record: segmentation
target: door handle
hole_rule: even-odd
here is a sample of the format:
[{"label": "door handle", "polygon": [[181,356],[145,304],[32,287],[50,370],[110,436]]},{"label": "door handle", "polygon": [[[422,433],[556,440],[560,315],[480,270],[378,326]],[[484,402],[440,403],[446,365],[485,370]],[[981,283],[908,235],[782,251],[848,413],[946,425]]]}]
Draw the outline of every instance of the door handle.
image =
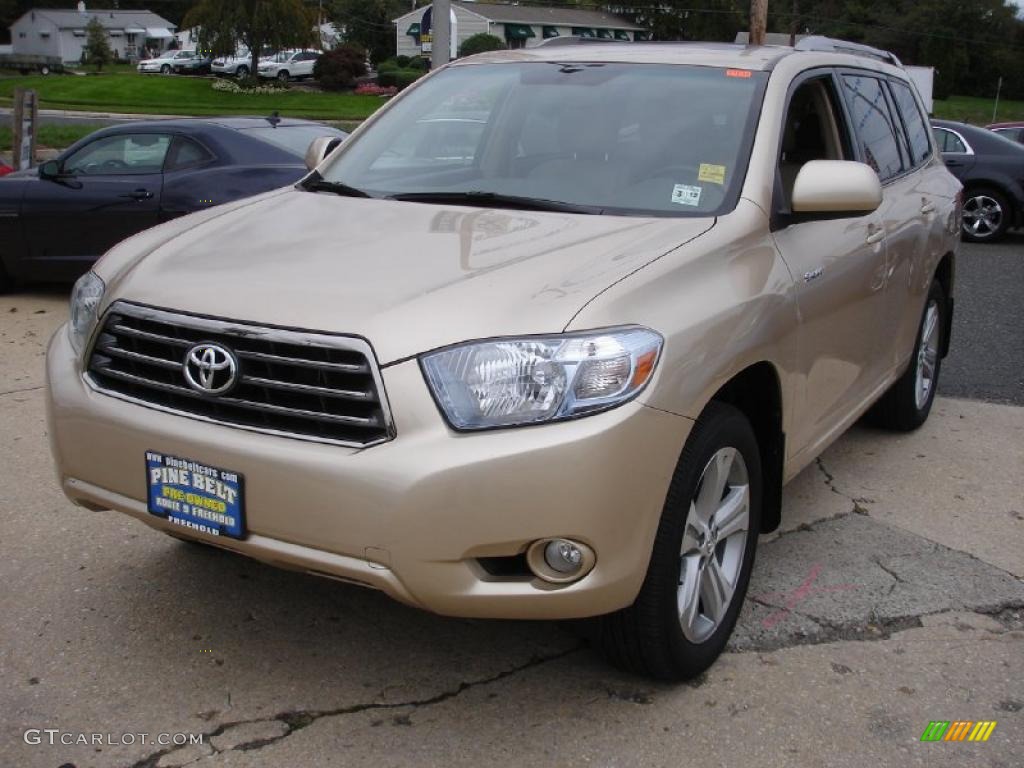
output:
[{"label": "door handle", "polygon": [[957,160],[945,160],[947,167],[958,167],[962,165],[962,162]]},{"label": "door handle", "polygon": [[936,209],[935,205],[929,202],[925,202],[920,209],[922,214],[927,215],[933,213]]},{"label": "door handle", "polygon": [[866,242],[873,245],[883,240],[885,236],[885,232],[884,228],[880,227],[873,230],[869,230],[869,234],[866,238]]},{"label": "door handle", "polygon": [[121,198],[130,199],[140,201],[148,200],[153,198],[153,193],[145,189],[138,189],[130,193],[120,195]]}]

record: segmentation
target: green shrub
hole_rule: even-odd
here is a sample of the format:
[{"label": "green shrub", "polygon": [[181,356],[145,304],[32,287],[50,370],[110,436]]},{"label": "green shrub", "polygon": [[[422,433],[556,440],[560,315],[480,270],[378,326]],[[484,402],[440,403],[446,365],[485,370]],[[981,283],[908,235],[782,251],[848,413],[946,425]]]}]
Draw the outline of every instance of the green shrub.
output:
[{"label": "green shrub", "polygon": [[393,86],[401,90],[409,86],[424,74],[422,71],[409,69],[395,69],[382,71],[378,70],[378,84],[383,87],[389,87]]},{"label": "green shrub", "polygon": [[399,55],[392,60],[397,64],[397,68],[403,69],[408,67],[411,61],[410,57],[403,55]]},{"label": "green shrub", "polygon": [[506,48],[505,42],[496,36],[485,33],[478,33],[467,38],[463,43],[459,51],[460,56],[469,56],[480,53],[489,51],[502,50]]},{"label": "green shrub", "polygon": [[377,72],[390,71],[401,69],[395,58],[389,58],[377,64]]},{"label": "green shrub", "polygon": [[326,90],[340,90],[353,87],[357,78],[366,74],[366,51],[361,46],[351,43],[347,43],[323,54],[316,62],[313,73],[320,86]]},{"label": "green shrub", "polygon": [[407,66],[408,69],[417,70],[423,72],[427,71],[429,67],[427,58],[421,57],[414,57],[409,62]]}]

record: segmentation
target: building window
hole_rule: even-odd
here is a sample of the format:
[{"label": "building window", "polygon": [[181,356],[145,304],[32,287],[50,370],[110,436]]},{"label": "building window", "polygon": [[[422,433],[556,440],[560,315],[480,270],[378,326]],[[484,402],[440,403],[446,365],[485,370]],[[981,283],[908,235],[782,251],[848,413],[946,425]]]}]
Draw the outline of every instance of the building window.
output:
[{"label": "building window", "polygon": [[531,25],[522,24],[504,24],[505,37],[508,47],[513,49],[525,47],[527,39],[537,37]]},{"label": "building window", "polygon": [[542,29],[542,35],[544,39],[547,39],[559,37],[560,35],[558,28],[554,26],[544,26]]}]

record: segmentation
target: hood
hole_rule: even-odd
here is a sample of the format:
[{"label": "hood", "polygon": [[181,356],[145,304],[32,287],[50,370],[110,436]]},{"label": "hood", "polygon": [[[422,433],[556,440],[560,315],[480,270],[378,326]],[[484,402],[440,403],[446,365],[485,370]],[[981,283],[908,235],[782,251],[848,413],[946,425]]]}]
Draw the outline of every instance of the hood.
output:
[{"label": "hood", "polygon": [[[351,198],[288,189],[237,205],[218,215],[216,209],[166,225],[129,241],[101,262],[97,270],[108,282],[108,302],[119,298],[152,306],[267,325],[361,336],[369,340],[384,364],[460,341],[497,336],[560,332],[590,299],[620,279],[710,229],[715,219],[618,217],[486,209]],[[135,252],[127,259],[125,246]]]}]

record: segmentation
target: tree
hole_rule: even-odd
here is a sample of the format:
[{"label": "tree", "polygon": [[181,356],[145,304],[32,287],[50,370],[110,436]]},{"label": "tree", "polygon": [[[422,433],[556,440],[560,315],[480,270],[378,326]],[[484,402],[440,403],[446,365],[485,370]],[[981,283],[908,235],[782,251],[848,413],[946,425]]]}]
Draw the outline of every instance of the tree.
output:
[{"label": "tree", "polygon": [[199,27],[199,47],[216,55],[233,56],[241,42],[250,52],[250,71],[254,77],[258,69],[259,58],[264,48],[281,49],[311,45],[316,41],[314,13],[300,0],[201,0],[194,8],[187,13],[183,21],[184,27]]},{"label": "tree", "polygon": [[86,26],[87,41],[83,47],[82,63],[94,65],[98,71],[102,71],[103,66],[112,63],[114,59],[114,55],[109,43],[106,31],[98,18],[93,16]]},{"label": "tree", "polygon": [[[409,0],[331,0],[327,8],[328,15],[338,28],[345,30],[345,40],[362,46],[369,52],[372,62],[376,64],[395,55],[395,27],[392,20],[411,10]],[[426,1],[418,5],[427,5]]]},{"label": "tree", "polygon": [[507,47],[504,41],[496,36],[485,33],[478,33],[467,38],[463,43],[459,50],[459,57],[469,56],[489,51],[499,50],[503,50]]}]

